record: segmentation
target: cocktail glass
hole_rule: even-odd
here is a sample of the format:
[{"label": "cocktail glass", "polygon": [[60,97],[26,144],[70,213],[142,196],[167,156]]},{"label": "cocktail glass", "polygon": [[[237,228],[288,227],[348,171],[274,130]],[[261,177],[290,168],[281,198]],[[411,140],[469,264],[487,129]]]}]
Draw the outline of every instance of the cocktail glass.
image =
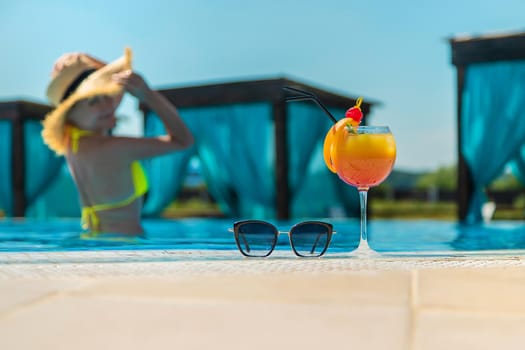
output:
[{"label": "cocktail glass", "polygon": [[369,247],[367,231],[367,197],[369,189],[382,183],[392,171],[396,156],[396,145],[395,140],[388,126],[360,126],[354,129],[337,132],[332,160],[335,169],[341,180],[358,189],[360,201],[360,239],[359,246],[352,254],[358,256],[373,256],[378,254]]}]

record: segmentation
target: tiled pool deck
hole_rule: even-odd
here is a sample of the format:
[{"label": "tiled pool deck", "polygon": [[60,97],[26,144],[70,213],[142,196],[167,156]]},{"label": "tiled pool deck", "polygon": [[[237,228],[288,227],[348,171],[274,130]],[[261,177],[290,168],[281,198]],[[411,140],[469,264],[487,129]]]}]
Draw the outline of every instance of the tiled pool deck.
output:
[{"label": "tiled pool deck", "polygon": [[311,260],[294,258],[287,251],[266,259],[244,259],[230,252],[166,251],[35,253],[1,253],[0,259],[0,349],[342,349],[525,349],[525,254],[488,254],[450,257],[384,257],[373,259],[359,259],[337,256]]}]

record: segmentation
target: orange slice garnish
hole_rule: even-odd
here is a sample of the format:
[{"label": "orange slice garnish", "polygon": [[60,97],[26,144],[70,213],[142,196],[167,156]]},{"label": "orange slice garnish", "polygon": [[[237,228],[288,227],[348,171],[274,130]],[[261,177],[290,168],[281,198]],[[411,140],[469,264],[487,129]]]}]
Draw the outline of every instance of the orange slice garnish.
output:
[{"label": "orange slice garnish", "polygon": [[325,163],[329,170],[335,173],[337,172],[333,162],[334,151],[336,138],[337,133],[344,132],[345,126],[349,121],[347,118],[343,118],[330,128],[325,137],[323,148],[323,155]]}]

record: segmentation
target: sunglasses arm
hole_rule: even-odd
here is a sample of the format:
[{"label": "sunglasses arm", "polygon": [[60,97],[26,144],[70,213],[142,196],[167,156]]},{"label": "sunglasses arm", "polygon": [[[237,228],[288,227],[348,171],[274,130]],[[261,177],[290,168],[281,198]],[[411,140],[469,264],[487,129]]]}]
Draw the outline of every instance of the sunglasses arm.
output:
[{"label": "sunglasses arm", "polygon": [[315,251],[317,244],[318,243],[320,238],[322,234],[320,232],[317,236],[317,237],[314,243],[310,252],[310,254],[313,254]]},{"label": "sunglasses arm", "polygon": [[250,253],[250,248],[245,236],[243,233],[239,232],[238,234],[241,238],[245,246],[246,252]]},{"label": "sunglasses arm", "polygon": [[[315,251],[317,244],[318,243],[320,238],[322,234],[320,232],[317,236],[317,237],[310,252],[310,254],[313,254]],[[334,234],[337,232],[333,231],[332,234]]]},{"label": "sunglasses arm", "polygon": [[[238,235],[241,239],[244,244],[245,248],[246,248],[246,252],[248,252],[249,253],[251,249],[250,248],[245,236],[242,232],[238,232]],[[234,229],[229,228],[228,231],[233,232],[235,232]]]}]

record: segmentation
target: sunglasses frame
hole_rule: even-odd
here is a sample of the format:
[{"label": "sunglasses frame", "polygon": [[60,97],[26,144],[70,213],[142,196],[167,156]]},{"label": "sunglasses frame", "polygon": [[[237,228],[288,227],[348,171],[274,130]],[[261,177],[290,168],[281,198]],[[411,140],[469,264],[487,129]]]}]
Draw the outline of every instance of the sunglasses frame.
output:
[{"label": "sunglasses frame", "polygon": [[[276,226],[269,222],[262,220],[243,220],[233,223],[233,230],[235,239],[238,249],[244,256],[252,258],[257,257],[269,257],[275,249],[280,234],[288,234],[290,245],[295,255],[299,257],[310,258],[317,258],[322,256],[327,250],[330,244],[332,236],[335,232],[333,229],[333,225],[329,223],[321,221],[304,221],[294,224],[289,231],[279,231]],[[311,256],[301,255],[296,249],[292,239],[292,236],[297,228],[307,224],[313,224],[323,226],[327,229],[327,241],[324,248],[320,254],[315,256]],[[246,224],[258,224],[265,225],[271,228],[274,233],[274,240],[272,245],[267,254],[259,256],[248,255],[241,247],[240,236],[242,236],[245,246],[249,247],[244,236],[239,231],[239,227]],[[315,249],[319,236],[314,245],[312,251]]]}]

